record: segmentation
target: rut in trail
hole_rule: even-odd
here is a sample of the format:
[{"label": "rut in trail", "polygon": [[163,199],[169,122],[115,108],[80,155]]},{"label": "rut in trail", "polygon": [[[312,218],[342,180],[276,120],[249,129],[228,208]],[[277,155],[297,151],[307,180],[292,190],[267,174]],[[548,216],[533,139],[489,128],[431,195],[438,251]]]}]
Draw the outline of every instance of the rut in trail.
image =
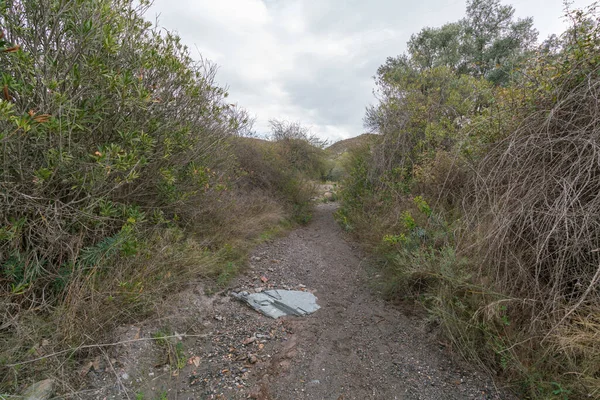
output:
[{"label": "rut in trail", "polygon": [[166,299],[165,306],[154,320],[128,331],[138,336],[151,337],[157,329],[167,326],[174,331],[194,336],[183,340],[183,355],[188,363],[180,370],[174,371],[165,361],[165,350],[150,342],[142,342],[133,346],[116,349],[116,369],[98,375],[88,394],[78,398],[111,399],[134,398],[143,392],[145,399],[237,399],[284,400],[307,399],[323,400],[406,399],[513,399],[510,395],[495,388],[491,379],[481,371],[475,371],[448,350],[431,331],[423,316],[412,315],[378,297],[369,287],[368,269],[363,264],[365,258],[351,238],[340,229],[332,217],[337,205],[330,203],[317,205],[311,224],[290,232],[287,236],[260,245],[252,254],[250,269],[236,279],[232,287],[236,291],[247,289],[288,288],[314,291],[321,309],[306,317],[286,317],[276,320],[263,316],[230,296],[227,292],[211,296],[204,295],[201,282],[191,285],[191,289]]}]

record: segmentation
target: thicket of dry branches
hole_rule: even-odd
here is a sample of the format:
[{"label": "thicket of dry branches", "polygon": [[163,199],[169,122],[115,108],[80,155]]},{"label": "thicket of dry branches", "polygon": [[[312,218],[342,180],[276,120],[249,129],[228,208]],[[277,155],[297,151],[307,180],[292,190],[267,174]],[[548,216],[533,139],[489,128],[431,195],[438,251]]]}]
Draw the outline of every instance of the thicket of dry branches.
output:
[{"label": "thicket of dry branches", "polygon": [[600,306],[600,157],[600,87],[599,70],[595,69],[582,77],[575,88],[570,81],[556,91],[556,101],[552,107],[539,110],[526,118],[518,129],[510,135],[482,160],[474,185],[475,204],[480,225],[486,239],[486,266],[493,268],[494,282],[504,293],[527,299],[532,306],[531,317],[555,324],[563,322],[579,308],[586,305]]}]

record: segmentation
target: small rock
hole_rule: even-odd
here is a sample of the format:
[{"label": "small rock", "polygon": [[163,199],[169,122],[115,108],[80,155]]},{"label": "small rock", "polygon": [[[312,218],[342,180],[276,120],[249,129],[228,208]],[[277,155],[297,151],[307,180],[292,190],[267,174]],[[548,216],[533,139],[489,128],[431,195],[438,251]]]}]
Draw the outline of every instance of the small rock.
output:
[{"label": "small rock", "polygon": [[24,394],[23,397],[26,400],[46,400],[50,398],[52,394],[55,381],[52,379],[47,379],[42,381],[37,382],[31,385]]},{"label": "small rock", "polygon": [[257,339],[258,338],[262,338],[269,339],[272,337],[268,334],[266,335],[264,334],[256,334]]},{"label": "small rock", "polygon": [[258,361],[258,357],[256,355],[252,354],[248,354],[248,362],[250,362],[252,364],[256,364]]},{"label": "small rock", "polygon": [[257,338],[254,336],[247,338],[243,340],[243,344],[245,345],[248,345],[254,342]]}]

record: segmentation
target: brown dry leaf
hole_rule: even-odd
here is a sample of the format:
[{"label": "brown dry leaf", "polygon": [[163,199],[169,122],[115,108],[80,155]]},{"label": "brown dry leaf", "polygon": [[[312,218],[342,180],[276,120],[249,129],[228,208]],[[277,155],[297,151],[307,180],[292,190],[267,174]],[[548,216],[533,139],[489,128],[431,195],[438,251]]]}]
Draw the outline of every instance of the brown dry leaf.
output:
[{"label": "brown dry leaf", "polygon": [[19,50],[20,48],[20,46],[18,45],[16,46],[15,46],[1,50],[4,52],[15,52]]},{"label": "brown dry leaf", "polygon": [[100,371],[101,369],[101,361],[102,361],[100,356],[97,356],[92,363],[92,366],[95,371]]},{"label": "brown dry leaf", "polygon": [[264,348],[264,344],[261,343],[261,345],[260,343],[258,347],[260,351],[261,350]]},{"label": "brown dry leaf", "polygon": [[89,373],[93,366],[93,361],[92,363],[91,361],[85,364],[84,364],[80,370],[79,375],[82,377],[84,377]]},{"label": "brown dry leaf", "polygon": [[195,357],[191,357],[188,361],[188,364],[191,365],[193,364],[195,367],[199,367],[200,363],[200,359],[201,360],[199,356],[193,356]]},{"label": "brown dry leaf", "polygon": [[260,280],[264,283],[268,282],[270,280],[265,276],[261,276]]},{"label": "brown dry leaf", "polygon": [[136,340],[140,339],[141,328],[139,327],[134,327],[135,333],[132,339],[132,340]]},{"label": "brown dry leaf", "polygon": [[49,115],[51,114],[42,114],[33,118],[34,120],[35,121],[39,123],[44,123],[48,122],[51,116]]}]

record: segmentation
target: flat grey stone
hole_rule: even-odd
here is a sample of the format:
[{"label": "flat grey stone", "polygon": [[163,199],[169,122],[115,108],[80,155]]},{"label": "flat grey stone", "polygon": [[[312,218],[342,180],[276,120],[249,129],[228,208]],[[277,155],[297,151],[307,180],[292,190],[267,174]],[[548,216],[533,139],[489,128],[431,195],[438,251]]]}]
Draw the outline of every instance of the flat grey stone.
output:
[{"label": "flat grey stone", "polygon": [[251,307],[267,316],[276,319],[280,317],[289,315],[294,316],[304,316],[317,311],[320,307],[316,302],[317,298],[311,293],[302,291],[284,290],[270,290],[251,294],[247,292],[233,293],[234,297],[246,303]]}]

